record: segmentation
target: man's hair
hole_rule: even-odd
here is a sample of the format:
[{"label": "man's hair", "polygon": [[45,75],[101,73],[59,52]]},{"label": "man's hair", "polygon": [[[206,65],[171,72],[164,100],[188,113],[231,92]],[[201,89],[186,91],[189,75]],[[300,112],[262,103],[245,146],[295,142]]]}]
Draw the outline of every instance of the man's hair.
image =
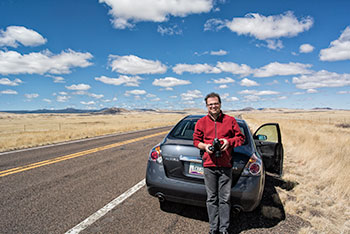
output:
[{"label": "man's hair", "polygon": [[206,105],[207,103],[207,99],[210,98],[217,97],[220,104],[221,104],[221,99],[219,95],[220,94],[218,94],[214,92],[213,92],[211,93],[210,93],[206,96],[204,100],[205,100]]}]

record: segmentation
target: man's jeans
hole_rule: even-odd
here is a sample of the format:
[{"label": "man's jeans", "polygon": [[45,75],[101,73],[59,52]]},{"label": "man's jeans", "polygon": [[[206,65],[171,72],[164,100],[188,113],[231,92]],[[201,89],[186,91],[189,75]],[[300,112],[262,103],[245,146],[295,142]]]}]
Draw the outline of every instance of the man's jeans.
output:
[{"label": "man's jeans", "polygon": [[209,220],[210,228],[211,231],[221,231],[219,232],[227,231],[230,223],[230,195],[232,180],[232,168],[226,168],[220,167],[218,168],[212,167],[210,168],[204,168],[204,176],[207,194],[207,201],[206,201]]}]

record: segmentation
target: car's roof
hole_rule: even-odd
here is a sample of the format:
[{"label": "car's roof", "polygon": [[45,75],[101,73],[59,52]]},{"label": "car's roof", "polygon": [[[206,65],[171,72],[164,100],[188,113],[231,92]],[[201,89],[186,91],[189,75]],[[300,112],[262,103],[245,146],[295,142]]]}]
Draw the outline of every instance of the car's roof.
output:
[{"label": "car's roof", "polygon": [[[205,116],[206,115],[189,115],[185,117],[184,120],[197,120]],[[245,121],[241,119],[235,117],[236,121],[239,123],[245,124]]]}]

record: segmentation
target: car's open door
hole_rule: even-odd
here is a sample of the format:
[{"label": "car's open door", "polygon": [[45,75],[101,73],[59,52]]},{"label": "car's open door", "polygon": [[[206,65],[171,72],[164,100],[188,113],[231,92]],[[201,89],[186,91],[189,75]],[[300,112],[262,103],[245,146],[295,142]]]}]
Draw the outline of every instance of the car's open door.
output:
[{"label": "car's open door", "polygon": [[283,170],[283,148],[281,136],[280,128],[278,123],[267,123],[259,127],[253,136],[257,149],[262,156],[263,162],[265,166],[266,171],[282,176]]}]

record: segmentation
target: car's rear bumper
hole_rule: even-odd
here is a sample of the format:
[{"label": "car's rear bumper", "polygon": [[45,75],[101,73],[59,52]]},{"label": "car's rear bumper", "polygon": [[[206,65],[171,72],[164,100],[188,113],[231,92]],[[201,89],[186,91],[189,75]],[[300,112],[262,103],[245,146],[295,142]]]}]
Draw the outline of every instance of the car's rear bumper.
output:
[{"label": "car's rear bumper", "polygon": [[[205,185],[201,183],[185,181],[180,179],[176,179],[170,178],[165,175],[164,167],[160,164],[150,161],[147,166],[146,179],[147,189],[150,195],[158,197],[159,195],[166,200],[175,202],[200,206],[206,206],[206,194]],[[231,194],[231,198],[232,206],[238,206],[244,211],[253,211],[259,204],[262,196],[264,185],[264,176],[256,176],[252,177],[240,177],[236,184],[232,187]]]}]

